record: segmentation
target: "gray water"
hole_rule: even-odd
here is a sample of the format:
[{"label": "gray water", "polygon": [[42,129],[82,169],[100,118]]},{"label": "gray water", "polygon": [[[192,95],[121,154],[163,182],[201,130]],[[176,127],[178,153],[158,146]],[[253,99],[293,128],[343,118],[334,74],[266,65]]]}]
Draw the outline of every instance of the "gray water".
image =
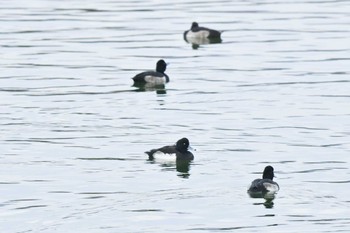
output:
[{"label": "gray water", "polygon": [[[350,61],[350,2],[345,0],[189,1],[126,1],[122,0],[58,1],[23,0],[19,1],[3,1],[0,6],[0,130],[0,232],[160,232],[350,232],[350,227]],[[172,144],[181,137],[189,137],[195,158],[186,171],[174,165],[147,161],[146,150]],[[164,90],[140,90],[132,85],[131,77],[144,70],[153,69],[160,57],[169,63],[167,73],[171,80]],[[276,178],[281,188],[273,201],[248,196],[246,190],[252,179],[259,178],[266,164],[274,165]],[[196,20],[201,25],[223,31],[222,43],[193,46],[184,40],[182,34]]]}]

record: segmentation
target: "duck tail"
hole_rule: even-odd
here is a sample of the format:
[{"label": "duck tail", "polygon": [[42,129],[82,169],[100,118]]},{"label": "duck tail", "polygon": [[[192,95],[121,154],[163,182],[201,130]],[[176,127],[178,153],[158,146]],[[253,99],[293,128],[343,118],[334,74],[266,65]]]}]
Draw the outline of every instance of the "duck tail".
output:
[{"label": "duck tail", "polygon": [[154,158],[153,154],[155,153],[152,151],[146,151],[145,153],[148,155],[149,159],[149,160],[153,160]]}]

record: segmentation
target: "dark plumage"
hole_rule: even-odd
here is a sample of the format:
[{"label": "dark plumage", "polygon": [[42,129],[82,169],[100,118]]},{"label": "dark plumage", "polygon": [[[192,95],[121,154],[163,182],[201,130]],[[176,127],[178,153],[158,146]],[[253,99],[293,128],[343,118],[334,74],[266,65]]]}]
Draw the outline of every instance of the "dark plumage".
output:
[{"label": "dark plumage", "polygon": [[193,22],[190,30],[188,30],[184,32],[184,36],[185,40],[189,38],[187,37],[202,37],[210,39],[216,38],[220,38],[221,36],[221,32],[211,29],[204,27],[200,27],[197,22]]},{"label": "dark plumage", "polygon": [[248,190],[248,192],[263,192],[278,191],[279,189],[279,185],[275,182],[273,180],[274,174],[274,170],[272,166],[266,166],[263,173],[262,179],[255,179],[251,184]]},{"label": "dark plumage", "polygon": [[169,76],[164,73],[167,65],[164,60],[163,61],[162,59],[157,62],[155,71],[146,71],[138,74],[134,77],[131,79],[133,79],[135,83],[152,83],[156,85],[159,85],[164,84],[167,82],[169,82]]},{"label": "dark plumage", "polygon": [[175,154],[176,156],[176,160],[193,160],[194,158],[193,154],[189,151],[188,152],[189,146],[189,140],[186,138],[182,138],[176,142],[176,145],[166,146],[157,149],[153,149],[144,153],[148,154],[150,160],[156,159],[155,158],[155,153],[156,155],[159,151],[160,152],[164,154]]}]

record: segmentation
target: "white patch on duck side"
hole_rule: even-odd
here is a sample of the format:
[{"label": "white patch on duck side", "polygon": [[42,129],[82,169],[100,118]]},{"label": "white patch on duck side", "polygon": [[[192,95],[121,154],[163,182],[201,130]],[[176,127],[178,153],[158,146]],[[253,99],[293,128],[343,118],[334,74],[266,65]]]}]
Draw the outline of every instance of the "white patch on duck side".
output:
[{"label": "white patch on duck side", "polygon": [[145,76],[144,80],[146,81],[144,82],[151,83],[157,85],[161,85],[166,83],[166,81],[165,76],[160,77],[148,75],[146,76]]},{"label": "white patch on duck side", "polygon": [[267,191],[270,192],[275,192],[279,191],[279,187],[278,185],[267,182],[264,182],[263,184]]},{"label": "white patch on duck side", "polygon": [[186,38],[187,42],[192,43],[190,44],[195,44],[199,45],[208,44],[210,43],[210,40],[208,38],[202,37],[190,37]]},{"label": "white patch on duck side", "polygon": [[209,34],[209,31],[202,30],[197,32],[192,32],[191,30],[186,34],[186,38],[208,38]]},{"label": "white patch on duck side", "polygon": [[160,151],[158,151],[153,154],[154,159],[159,162],[175,162],[176,160],[176,154],[174,153],[175,154],[170,154],[164,153]]}]

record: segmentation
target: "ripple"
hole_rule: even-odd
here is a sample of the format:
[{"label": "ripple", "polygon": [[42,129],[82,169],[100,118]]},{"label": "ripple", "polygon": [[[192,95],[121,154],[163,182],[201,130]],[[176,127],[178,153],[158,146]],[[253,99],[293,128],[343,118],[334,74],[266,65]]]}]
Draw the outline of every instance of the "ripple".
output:
[{"label": "ripple", "polygon": [[306,181],[304,182],[315,183],[324,183],[335,184],[339,184],[350,183],[350,180],[341,180],[339,181]]},{"label": "ripple", "polygon": [[18,210],[22,210],[36,208],[40,208],[47,207],[47,205],[29,205],[31,206],[18,207],[14,209]]},{"label": "ripple", "polygon": [[268,224],[270,225],[256,226],[243,226],[225,227],[211,227],[195,228],[191,228],[187,230],[200,231],[230,231],[234,230],[247,229],[258,228],[260,229],[266,227],[276,227],[282,225],[286,225],[284,224]]},{"label": "ripple", "polygon": [[348,80],[334,80],[330,81],[319,81],[309,82],[305,81],[295,82],[283,82],[269,83],[265,83],[247,84],[241,84],[237,86],[239,87],[243,87],[260,86],[272,86],[289,85],[310,85],[321,84],[338,83],[349,83],[350,81]]},{"label": "ripple", "polygon": [[79,160],[97,161],[109,161],[109,160],[124,161],[139,160],[143,160],[145,159],[129,158],[131,157],[127,158],[113,157],[100,157],[102,158],[98,157],[94,158],[92,157],[86,158],[80,157],[82,158],[76,158]]},{"label": "ripple", "polygon": [[4,181],[0,182],[0,185],[7,185],[20,184],[20,182],[2,182]]},{"label": "ripple", "polygon": [[312,173],[322,171],[338,170],[343,170],[348,168],[342,167],[332,167],[330,168],[325,168],[311,169],[300,171],[296,171],[292,173]]},{"label": "ripple", "polygon": [[133,210],[126,210],[126,212],[162,212],[165,210],[159,209],[137,209]]},{"label": "ripple", "polygon": [[317,161],[305,162],[302,163],[306,164],[344,164],[348,162],[342,161],[334,161],[330,160],[328,161]]}]

